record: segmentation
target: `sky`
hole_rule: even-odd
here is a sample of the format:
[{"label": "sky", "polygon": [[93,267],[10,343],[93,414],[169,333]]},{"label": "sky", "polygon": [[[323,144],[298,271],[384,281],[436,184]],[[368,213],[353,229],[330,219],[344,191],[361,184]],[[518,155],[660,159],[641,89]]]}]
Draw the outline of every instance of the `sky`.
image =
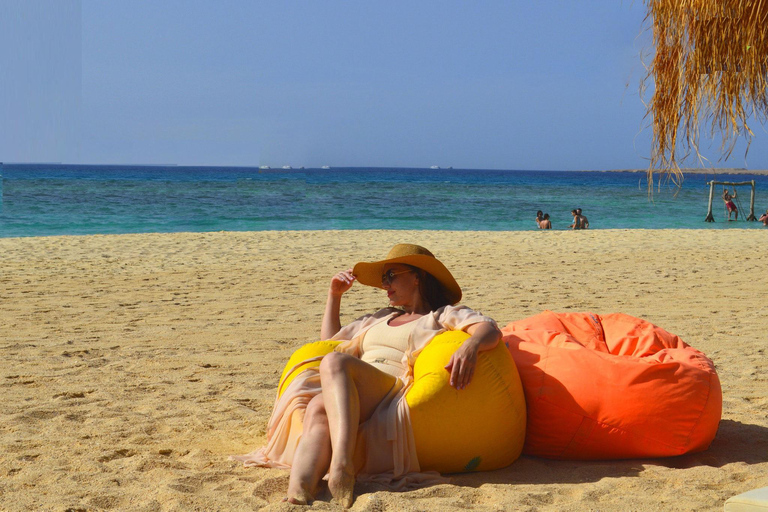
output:
[{"label": "sky", "polygon": [[[321,0],[181,0],[113,2],[89,0],[0,0],[0,161],[99,164],[158,164],[234,166],[442,167],[496,169],[562,170],[647,168],[652,134],[639,88],[645,73],[642,55],[652,51],[644,1],[541,1],[391,0],[386,2]],[[768,168],[768,131],[754,122],[755,135],[747,156],[741,142],[728,161],[718,161],[719,139],[704,141],[704,153],[716,167]]]}]

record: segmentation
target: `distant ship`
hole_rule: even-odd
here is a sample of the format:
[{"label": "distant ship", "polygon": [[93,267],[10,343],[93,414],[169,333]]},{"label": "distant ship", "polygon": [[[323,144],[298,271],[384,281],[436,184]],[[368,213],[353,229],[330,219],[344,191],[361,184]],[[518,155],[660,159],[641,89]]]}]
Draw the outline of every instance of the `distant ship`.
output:
[{"label": "distant ship", "polygon": [[285,165],[281,168],[287,170],[289,170],[293,168],[289,165]]},{"label": "distant ship", "polygon": [[325,165],[320,168],[322,169],[330,169],[330,166]]},{"label": "distant ship", "polygon": [[267,170],[271,169],[270,166],[266,165],[262,165],[258,167],[260,168],[258,169]]},{"label": "distant ship", "polygon": [[434,165],[429,168],[431,169],[440,169],[440,167],[436,165]]}]

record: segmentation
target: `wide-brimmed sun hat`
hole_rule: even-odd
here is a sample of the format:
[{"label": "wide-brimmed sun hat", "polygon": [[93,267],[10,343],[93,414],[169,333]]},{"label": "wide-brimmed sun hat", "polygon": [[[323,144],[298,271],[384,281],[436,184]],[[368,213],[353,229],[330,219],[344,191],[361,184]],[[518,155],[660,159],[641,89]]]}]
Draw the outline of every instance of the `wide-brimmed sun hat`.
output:
[{"label": "wide-brimmed sun hat", "polygon": [[457,304],[463,295],[460,287],[448,269],[428,250],[421,246],[413,244],[397,244],[389,252],[384,260],[373,262],[359,262],[354,266],[353,273],[359,282],[372,287],[383,288],[381,280],[385,265],[399,263],[413,266],[428,272],[442,285],[451,304]]}]

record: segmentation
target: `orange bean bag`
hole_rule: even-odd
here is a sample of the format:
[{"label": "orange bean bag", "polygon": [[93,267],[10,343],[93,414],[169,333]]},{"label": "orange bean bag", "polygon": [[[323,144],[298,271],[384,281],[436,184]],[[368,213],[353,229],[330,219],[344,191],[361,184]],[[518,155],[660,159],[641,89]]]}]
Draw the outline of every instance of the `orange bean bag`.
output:
[{"label": "orange bean bag", "polygon": [[720,383],[712,361],[676,336],[644,320],[620,313],[605,315],[586,313],[556,313],[546,311],[538,315],[511,323],[502,329],[504,340],[514,359],[521,377],[527,402],[527,432],[523,452],[530,455],[558,459],[611,459],[674,456],[707,449],[716,434],[722,410],[722,395]]}]

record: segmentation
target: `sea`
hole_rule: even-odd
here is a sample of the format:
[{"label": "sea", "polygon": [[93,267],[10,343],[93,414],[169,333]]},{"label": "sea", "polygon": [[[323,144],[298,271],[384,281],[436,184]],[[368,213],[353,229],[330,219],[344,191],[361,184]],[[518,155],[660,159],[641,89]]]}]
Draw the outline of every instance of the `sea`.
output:
[{"label": "sea", "polygon": [[466,230],[517,231],[536,230],[535,216],[538,209],[550,215],[554,230],[566,230],[573,220],[569,211],[580,207],[589,220],[590,229],[767,229],[761,223],[742,220],[749,211],[751,186],[738,186],[739,221],[728,221],[721,197],[723,186],[716,186],[713,208],[715,222],[705,223],[710,180],[737,182],[755,181],[755,212],[758,217],[768,208],[768,176],[744,174],[688,174],[680,187],[662,179],[649,195],[646,174],[637,172],[555,171],[361,167],[351,168],[263,169],[256,167],[223,167],[31,164],[5,164],[0,167],[2,178],[2,201],[0,205],[0,237],[222,231],[390,229],[399,230]]}]

